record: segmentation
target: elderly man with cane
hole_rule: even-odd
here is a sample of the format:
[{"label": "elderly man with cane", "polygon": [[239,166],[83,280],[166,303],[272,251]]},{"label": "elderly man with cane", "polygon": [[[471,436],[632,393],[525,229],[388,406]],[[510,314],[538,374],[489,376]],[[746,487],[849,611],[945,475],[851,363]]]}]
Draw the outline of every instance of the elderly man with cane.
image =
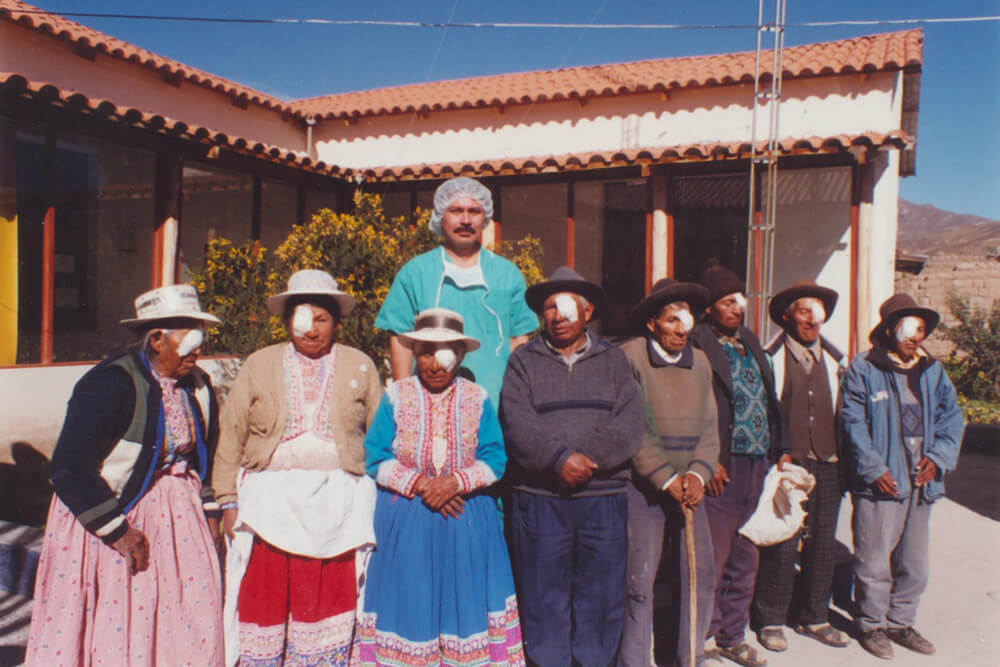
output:
[{"label": "elderly man with cane", "polygon": [[527,303],[544,318],[543,334],[513,352],[504,378],[501,406],[501,421],[510,458],[508,477],[513,489],[511,508],[511,548],[525,650],[529,662],[542,667],[566,665],[606,667],[614,662],[621,635],[625,598],[628,506],[626,493],[632,458],[642,439],[643,409],[636,382],[621,350],[589,333],[585,325],[607,307],[604,290],[563,266],[546,282],[530,287],[526,294]]},{"label": "elderly man with cane", "polygon": [[680,604],[678,662],[685,667],[702,663],[704,639],[712,616],[715,584],[711,536],[703,500],[705,486],[718,465],[719,443],[716,405],[712,387],[712,370],[704,353],[690,346],[688,336],[694,325],[694,313],[701,313],[708,303],[709,290],[699,285],[666,278],[656,282],[650,294],[633,309],[630,319],[635,330],[644,334],[622,346],[647,408],[646,428],[640,450],[633,456],[633,482],[628,488],[629,524],[628,595],[626,602],[626,618],[618,664],[623,667],[636,667],[650,664],[654,580],[660,563],[664,529],[669,533],[671,548],[677,548],[682,526],[688,542],[680,557]]}]

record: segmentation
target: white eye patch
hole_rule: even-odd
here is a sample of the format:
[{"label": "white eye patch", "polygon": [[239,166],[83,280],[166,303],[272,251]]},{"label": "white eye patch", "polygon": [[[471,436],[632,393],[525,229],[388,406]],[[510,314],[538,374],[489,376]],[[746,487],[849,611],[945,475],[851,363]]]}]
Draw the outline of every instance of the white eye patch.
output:
[{"label": "white eye patch", "polygon": [[816,300],[810,300],[808,303],[813,316],[814,323],[824,323],[826,318],[826,313],[822,303]]},{"label": "white eye patch", "polygon": [[555,303],[558,311],[561,316],[574,324],[579,318],[578,305],[576,300],[572,295],[565,293],[555,295]]},{"label": "white eye patch", "polygon": [[676,311],[676,315],[681,323],[685,333],[690,332],[694,326],[694,320],[693,316],[687,308]]},{"label": "white eye patch", "polygon": [[188,331],[182,339],[177,349],[177,354],[181,357],[187,356],[202,345],[204,340],[204,335],[201,329],[193,329]]},{"label": "white eye patch", "polygon": [[747,300],[745,296],[741,293],[738,292],[733,294],[734,299],[739,307],[746,312],[747,306]]},{"label": "white eye patch", "polygon": [[435,358],[440,366],[448,372],[453,371],[457,365],[458,361],[456,352],[451,347],[447,347],[437,349],[434,354]]},{"label": "white eye patch", "polygon": [[292,320],[292,332],[295,337],[302,337],[312,329],[313,325],[313,314],[311,309],[305,305],[298,305],[295,309]]},{"label": "white eye patch", "polygon": [[919,329],[922,323],[919,317],[907,316],[902,318],[895,328],[895,336],[898,342],[902,342],[916,336]]}]

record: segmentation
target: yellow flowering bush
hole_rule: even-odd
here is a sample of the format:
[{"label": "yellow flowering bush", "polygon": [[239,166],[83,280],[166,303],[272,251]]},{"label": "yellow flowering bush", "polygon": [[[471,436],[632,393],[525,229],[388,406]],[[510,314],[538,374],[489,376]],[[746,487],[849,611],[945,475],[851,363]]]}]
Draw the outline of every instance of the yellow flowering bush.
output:
[{"label": "yellow flowering bush", "polygon": [[[208,332],[213,352],[229,352],[244,356],[264,345],[286,339],[287,333],[281,320],[266,313],[266,297],[284,291],[292,272],[315,267],[329,272],[337,279],[340,289],[356,297],[357,304],[351,316],[342,320],[339,336],[341,342],[362,350],[378,362],[388,357],[388,333],[374,329],[375,318],[399,269],[410,259],[438,245],[441,241],[426,227],[430,212],[417,210],[411,224],[402,217],[386,218],[379,195],[358,194],[353,213],[337,214],[326,208],[317,212],[309,222],[294,227],[286,239],[271,253],[253,243],[237,246],[222,238],[211,242],[201,268],[193,273],[193,280],[206,307],[222,319],[225,324]],[[544,279],[541,272],[542,248],[538,238],[528,237],[520,241],[500,243],[499,253],[511,259],[523,273],[529,286]],[[384,375],[388,364],[378,363]]]}]

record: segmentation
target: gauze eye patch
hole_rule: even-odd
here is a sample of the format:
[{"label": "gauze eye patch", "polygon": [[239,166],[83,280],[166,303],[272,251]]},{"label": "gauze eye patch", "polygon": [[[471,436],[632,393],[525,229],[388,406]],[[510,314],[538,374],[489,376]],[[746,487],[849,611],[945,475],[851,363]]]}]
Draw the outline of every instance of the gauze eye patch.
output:
[{"label": "gauze eye patch", "polygon": [[560,315],[564,318],[573,323],[577,322],[579,317],[577,301],[572,295],[564,293],[555,295],[555,304]]},{"label": "gauze eye patch", "polygon": [[187,356],[202,345],[204,340],[204,335],[201,329],[193,329],[188,331],[182,339],[177,349],[177,353],[181,357]]},{"label": "gauze eye patch", "polygon": [[676,316],[680,320],[686,334],[694,328],[694,320],[693,316],[687,308],[676,311]]},{"label": "gauze eye patch", "polygon": [[295,309],[292,320],[292,334],[297,337],[302,337],[312,329],[313,325],[313,314],[311,309],[307,306],[303,305],[299,305]]},{"label": "gauze eye patch", "polygon": [[449,347],[437,349],[434,354],[435,358],[440,366],[448,372],[451,372],[457,366],[458,360],[456,352]]},{"label": "gauze eye patch", "polygon": [[907,316],[902,318],[896,327],[895,334],[897,341],[902,342],[911,338],[917,335],[918,330],[921,325],[921,320],[913,316]]}]

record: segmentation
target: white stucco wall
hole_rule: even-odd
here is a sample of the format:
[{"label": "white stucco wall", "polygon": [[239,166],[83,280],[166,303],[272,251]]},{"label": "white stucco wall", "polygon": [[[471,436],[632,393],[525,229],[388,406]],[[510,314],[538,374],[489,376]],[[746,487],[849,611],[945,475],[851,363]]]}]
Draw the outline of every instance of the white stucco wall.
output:
[{"label": "white stucco wall", "polygon": [[[667,96],[646,94],[590,99],[582,106],[573,100],[511,107],[500,113],[494,108],[435,112],[424,118],[413,115],[374,116],[350,124],[341,120],[321,121],[315,131],[317,155],[324,161],[353,168],[464,161],[503,157],[529,157],[705,143],[746,141],[750,138],[752,85],[736,85],[676,91]],[[901,78],[896,72],[882,72],[863,75],[840,75],[785,81],[779,135],[792,138],[819,137],[875,131],[884,132],[900,128]],[[767,119],[766,105],[760,118]]]},{"label": "white stucco wall", "polygon": [[157,71],[110,56],[100,54],[92,61],[75,54],[72,45],[64,41],[43,35],[31,29],[0,21],[0,71],[22,74],[27,80],[53,84],[61,89],[83,93],[91,99],[103,99],[125,108],[130,107],[223,132],[232,137],[239,136],[293,150],[306,151],[306,130],[294,120],[283,118],[281,113],[252,104],[243,110],[232,104],[228,95],[185,81],[177,87],[167,83]]}]

